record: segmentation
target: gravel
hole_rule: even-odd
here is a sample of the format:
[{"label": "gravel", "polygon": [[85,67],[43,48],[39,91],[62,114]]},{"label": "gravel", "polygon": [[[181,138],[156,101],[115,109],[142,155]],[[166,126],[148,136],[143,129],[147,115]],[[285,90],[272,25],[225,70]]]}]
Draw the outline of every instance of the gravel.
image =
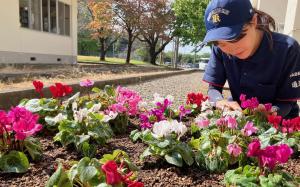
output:
[{"label": "gravel", "polygon": [[165,96],[170,95],[174,96],[174,106],[179,106],[180,104],[184,104],[187,94],[191,92],[200,92],[206,95],[208,86],[205,82],[202,81],[203,73],[203,72],[198,71],[200,72],[195,72],[188,74],[173,76],[166,78],[149,81],[134,85],[130,85],[126,86],[126,87],[134,90],[141,94],[142,98],[147,101],[152,101],[153,99],[153,94],[156,93],[160,94],[161,96]]}]

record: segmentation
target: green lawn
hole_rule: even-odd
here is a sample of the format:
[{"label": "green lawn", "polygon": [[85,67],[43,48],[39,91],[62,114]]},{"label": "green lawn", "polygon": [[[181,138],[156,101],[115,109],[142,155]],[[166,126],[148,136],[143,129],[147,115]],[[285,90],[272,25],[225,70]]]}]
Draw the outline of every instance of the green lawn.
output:
[{"label": "green lawn", "polygon": [[[95,56],[82,56],[78,55],[77,58],[78,61],[81,62],[91,62],[95,63],[99,62],[99,57]],[[104,62],[101,63],[121,64],[125,64],[125,59],[115,58],[110,58],[106,57],[106,61]],[[130,63],[136,65],[145,65],[149,64],[149,63],[141,61],[135,60],[131,60]]]}]

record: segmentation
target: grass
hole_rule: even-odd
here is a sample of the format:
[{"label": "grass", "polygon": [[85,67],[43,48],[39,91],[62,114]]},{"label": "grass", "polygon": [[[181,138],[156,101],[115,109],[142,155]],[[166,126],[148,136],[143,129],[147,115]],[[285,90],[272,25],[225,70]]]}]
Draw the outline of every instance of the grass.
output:
[{"label": "grass", "polygon": [[[79,56],[81,55],[77,56],[77,60],[80,62],[88,62],[99,63],[99,57],[95,56]],[[125,59],[116,58],[112,58],[106,57],[106,61],[101,62],[103,63],[116,64],[125,64]],[[149,63],[141,61],[135,60],[131,60],[130,63],[136,65],[148,65]]]}]

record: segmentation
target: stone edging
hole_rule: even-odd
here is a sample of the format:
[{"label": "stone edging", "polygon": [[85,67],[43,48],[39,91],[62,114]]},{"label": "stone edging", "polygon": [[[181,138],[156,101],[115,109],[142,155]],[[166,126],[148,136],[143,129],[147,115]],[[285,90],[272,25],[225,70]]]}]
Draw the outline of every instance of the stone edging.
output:
[{"label": "stone edging", "polygon": [[[180,71],[168,72],[164,72],[157,74],[153,75],[135,76],[124,78],[112,79],[96,81],[95,82],[94,86],[100,88],[102,88],[106,85],[124,85],[135,84],[146,81],[161,78],[163,78],[176,75],[186,74],[196,72],[200,70],[182,70]],[[0,92],[0,110],[6,109],[4,110],[8,110],[11,106],[15,106],[24,98],[37,98],[38,96],[34,89],[32,88],[33,89],[28,89],[16,90],[5,92]],[[84,92],[84,88],[80,87],[79,83],[70,83],[72,84],[67,84],[71,86],[72,86],[73,90],[74,93],[79,92]],[[47,88],[43,90],[45,95],[45,97],[51,97],[51,93],[50,92]]]}]

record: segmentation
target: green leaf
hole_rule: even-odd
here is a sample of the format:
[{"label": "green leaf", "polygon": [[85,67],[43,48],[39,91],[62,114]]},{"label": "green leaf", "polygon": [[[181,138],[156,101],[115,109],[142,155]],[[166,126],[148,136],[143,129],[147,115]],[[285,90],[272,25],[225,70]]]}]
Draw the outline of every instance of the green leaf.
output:
[{"label": "green leaf", "polygon": [[92,92],[96,93],[100,93],[101,91],[102,90],[96,87],[93,87],[92,90]]},{"label": "green leaf", "polygon": [[166,154],[165,157],[166,161],[171,164],[179,167],[182,167],[183,164],[181,155],[179,155],[181,154],[177,152],[173,152],[170,154]]},{"label": "green leaf", "polygon": [[24,173],[28,170],[29,166],[29,162],[26,156],[23,152],[14,151],[10,151],[9,153],[4,155],[0,157],[0,168],[3,172],[8,173]]},{"label": "green leaf", "polygon": [[26,148],[26,149],[30,155],[33,160],[39,160],[41,158],[42,154],[42,150],[41,143],[37,140],[32,137],[29,137],[24,140],[24,145]]},{"label": "green leaf", "polygon": [[188,145],[184,143],[179,143],[181,144],[177,144],[177,147],[176,145],[175,150],[179,152],[181,155],[186,164],[190,166],[194,163],[193,154],[192,150]]},{"label": "green leaf", "polygon": [[82,168],[82,169],[79,174],[80,176],[80,180],[83,182],[87,182],[94,178],[97,174],[98,171],[97,170],[94,166],[89,166]]},{"label": "green leaf", "polygon": [[157,146],[161,148],[165,148],[170,145],[170,141],[167,139],[166,139],[163,141],[158,143]]},{"label": "green leaf", "polygon": [[147,148],[146,148],[142,154],[141,153],[140,157],[143,161],[143,157],[144,158],[148,156],[152,155],[152,153],[149,147]]},{"label": "green leaf", "polygon": [[132,131],[131,130],[130,136],[129,136],[132,141],[135,142],[140,138],[142,137],[142,132],[141,132],[137,129]]},{"label": "green leaf", "polygon": [[69,178],[68,177],[68,176],[64,170],[61,163],[60,163],[57,170],[55,172],[50,178],[47,182],[46,185],[46,187],[72,187],[73,185]]}]

